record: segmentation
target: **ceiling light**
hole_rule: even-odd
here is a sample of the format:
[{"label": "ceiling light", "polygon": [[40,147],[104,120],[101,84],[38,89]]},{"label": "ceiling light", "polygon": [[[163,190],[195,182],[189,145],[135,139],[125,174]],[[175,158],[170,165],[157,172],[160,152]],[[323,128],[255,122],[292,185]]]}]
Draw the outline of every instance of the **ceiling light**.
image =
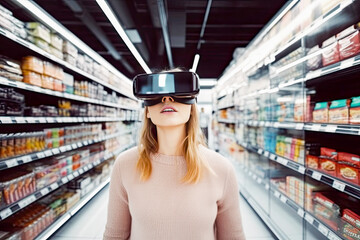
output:
[{"label": "ceiling light", "polygon": [[200,57],[199,53],[198,55],[197,53],[194,58],[194,61],[191,69],[190,70],[190,71],[195,72],[196,72],[196,71]]},{"label": "ceiling light", "polygon": [[127,35],[133,44],[134,43],[141,43],[142,41],[140,36],[137,30],[135,29],[129,29],[125,30],[125,31]]},{"label": "ceiling light", "polygon": [[110,71],[120,78],[129,81],[129,79],[120,72],[103,58],[96,52],[88,46],[76,36],[50,15],[39,6],[32,1],[26,0],[17,0],[16,3],[29,11],[35,17],[41,21],[42,23],[58,33],[67,40],[71,42],[75,46],[100,64],[104,66]]},{"label": "ceiling light", "polygon": [[151,73],[150,69],[145,62],[127,35],[113,12],[105,0],[96,0],[96,1],[113,26],[117,32],[131,52],[146,73]]}]

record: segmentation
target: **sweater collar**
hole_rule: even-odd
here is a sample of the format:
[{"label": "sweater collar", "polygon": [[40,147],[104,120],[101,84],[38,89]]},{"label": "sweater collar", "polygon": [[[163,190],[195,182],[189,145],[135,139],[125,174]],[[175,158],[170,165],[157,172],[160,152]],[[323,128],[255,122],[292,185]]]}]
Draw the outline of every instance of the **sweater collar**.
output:
[{"label": "sweater collar", "polygon": [[154,163],[155,162],[168,165],[179,165],[186,164],[184,156],[171,155],[167,155],[159,153],[154,153],[156,154],[151,154],[151,159]]}]

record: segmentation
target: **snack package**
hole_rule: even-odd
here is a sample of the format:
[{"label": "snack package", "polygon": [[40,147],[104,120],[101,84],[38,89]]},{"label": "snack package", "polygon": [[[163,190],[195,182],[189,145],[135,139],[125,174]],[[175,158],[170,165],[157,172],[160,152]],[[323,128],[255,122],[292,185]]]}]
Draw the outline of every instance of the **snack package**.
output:
[{"label": "snack package", "polygon": [[55,56],[59,58],[59,59],[63,59],[64,57],[64,56],[61,50],[57,50],[59,49],[52,47],[54,46],[50,46],[49,49],[49,53],[50,53]]},{"label": "snack package", "polygon": [[42,86],[42,82],[41,75],[35,72],[24,70],[23,71],[23,82],[31,84],[37,86],[41,87]]},{"label": "snack package", "polygon": [[332,101],[330,106],[328,115],[329,117],[329,123],[348,124],[349,122],[349,112],[350,100],[346,99],[340,99],[342,100],[338,100]]},{"label": "snack package", "polygon": [[360,34],[358,29],[356,29],[354,25],[344,30],[340,33],[337,35],[339,47],[340,57],[341,60],[357,55],[360,51]]},{"label": "snack package", "polygon": [[78,51],[75,46],[68,41],[64,39],[62,49],[64,54],[66,54],[70,55],[74,58],[76,59],[78,56]]},{"label": "snack package", "polygon": [[338,157],[336,150],[327,148],[321,148],[321,155],[319,158],[319,170],[328,174],[336,177],[337,163],[337,155]]},{"label": "snack package", "polygon": [[359,178],[360,170],[360,156],[353,154],[352,154],[340,152],[338,154],[338,160],[337,177],[349,182],[353,183],[357,185],[360,185],[360,176]]},{"label": "snack package", "polygon": [[[320,54],[317,55],[307,60],[306,64],[308,71],[316,70],[317,69],[321,67],[322,67],[322,55]],[[321,50],[321,48],[317,45],[307,51],[307,55],[310,55]]]},{"label": "snack package", "polygon": [[317,169],[319,168],[319,158],[317,156],[307,155],[306,158],[306,165],[308,168]]},{"label": "snack package", "polygon": [[61,51],[62,51],[63,45],[63,40],[60,36],[55,33],[51,33],[50,39],[51,38],[50,42],[51,46]]},{"label": "snack package", "polygon": [[354,212],[349,209],[344,209],[343,212],[342,216],[342,220],[343,220],[349,223],[360,230],[360,216]]},{"label": "snack package", "polygon": [[338,229],[338,220],[340,217],[340,209],[339,205],[334,202],[338,198],[338,194],[331,192],[317,192],[313,195],[314,197],[313,201],[314,203],[314,213],[317,218],[325,223],[330,226],[333,230],[337,231]]},{"label": "snack package", "polygon": [[27,56],[22,58],[21,68],[22,70],[26,70],[38,73],[39,74],[43,74],[43,61],[35,57],[31,56]]},{"label": "snack package", "polygon": [[358,97],[353,97],[350,106],[349,115],[349,120],[350,124],[360,124],[360,96]]},{"label": "snack package", "polygon": [[44,88],[45,88],[49,89],[54,90],[54,79],[52,77],[44,75],[41,76],[42,82],[41,86]]},{"label": "snack package", "polygon": [[43,74],[51,77],[55,77],[55,65],[49,62],[45,61],[43,63]]},{"label": "snack package", "polygon": [[328,102],[319,102],[321,103],[316,103],[313,113],[313,122],[322,123],[327,123],[328,121],[329,116],[328,113]]},{"label": "snack package", "polygon": [[340,231],[339,231],[342,237],[343,235],[344,239],[353,240],[360,240],[360,229],[354,226],[347,222],[342,221],[341,220],[342,224]]},{"label": "snack package", "polygon": [[33,36],[41,39],[45,41],[50,44],[51,43],[50,30],[43,25],[37,22],[29,22],[25,24],[28,30],[28,33]]},{"label": "snack package", "polygon": [[322,62],[323,66],[327,66],[335,63],[339,61],[340,59],[339,48],[338,43],[335,37],[335,36],[332,37],[322,43],[322,47],[323,51],[322,56]]}]

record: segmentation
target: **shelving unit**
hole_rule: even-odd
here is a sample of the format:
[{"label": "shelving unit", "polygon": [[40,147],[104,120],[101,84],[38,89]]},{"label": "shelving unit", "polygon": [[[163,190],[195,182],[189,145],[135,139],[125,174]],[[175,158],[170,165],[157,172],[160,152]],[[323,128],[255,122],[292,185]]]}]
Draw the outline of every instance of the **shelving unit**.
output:
[{"label": "shelving unit", "polygon": [[[232,160],[237,171],[241,193],[279,239],[346,239],[342,215],[344,209],[350,209],[360,216],[355,206],[360,203],[360,181],[357,185],[354,180],[347,180],[340,172],[340,162],[344,162],[351,168],[358,169],[357,164],[344,159],[334,160],[335,170],[331,173],[326,172],[321,162],[326,156],[320,149],[328,149],[335,155],[339,152],[352,156],[355,162],[360,153],[356,143],[360,134],[360,125],[350,121],[350,103],[355,97],[360,96],[358,77],[360,70],[360,51],[351,56],[341,55],[335,51],[326,53],[339,58],[328,64],[325,52],[330,49],[324,42],[333,36],[337,48],[340,40],[346,35],[345,29],[352,33],[350,27],[357,33],[354,26],[360,22],[360,0],[326,1],[302,1],[289,1],[288,12],[279,13],[258,36],[248,45],[243,54],[223,75],[214,91],[214,106],[216,118],[213,123],[215,134],[219,134],[219,151]],[[284,188],[301,199],[305,198],[305,185],[318,188],[320,193],[324,190],[347,199],[338,204],[338,199],[330,199],[339,205],[340,212],[332,219],[336,224],[331,227],[311,213],[313,210],[306,210],[285,191],[281,191],[271,182],[277,182]],[[349,104],[343,108],[344,117],[336,120],[329,104],[341,99]],[[327,113],[324,109],[324,121],[314,119],[313,114],[315,103],[328,102]],[[226,115],[230,108],[232,117],[235,111],[235,129],[226,121],[219,117],[221,111],[221,115]],[[223,134],[235,130],[234,137]],[[356,44],[349,40],[348,49]],[[309,155],[318,159],[310,162]],[[293,223],[284,228],[285,221]]]},{"label": "shelving unit", "polygon": [[[53,55],[27,40],[20,37],[5,29],[0,26],[0,41],[7,44],[9,48],[16,48],[16,53],[3,48],[0,52],[1,55],[18,60],[25,56],[32,55],[43,61],[47,61],[61,68],[65,72],[74,76],[75,80],[85,81],[90,84],[94,82],[93,86],[101,86],[101,94],[82,94],[82,96],[65,92],[48,89],[23,82],[12,80],[6,77],[0,76],[0,87],[12,89],[25,96],[25,103],[34,96],[41,98],[39,102],[31,102],[30,106],[37,106],[45,103],[54,106],[58,100],[70,100],[71,106],[79,103],[84,107],[102,109],[94,113],[86,109],[87,117],[83,112],[71,113],[71,117],[60,117],[69,115],[62,114],[34,117],[39,115],[27,116],[23,115],[19,116],[8,115],[0,117],[1,133],[8,134],[33,131],[71,127],[87,123],[98,123],[103,131],[108,130],[105,134],[96,133],[92,139],[84,141],[82,135],[72,134],[78,139],[69,141],[66,146],[55,147],[47,146],[41,151],[21,155],[6,158],[1,155],[0,166],[0,174],[16,172],[19,168],[44,164],[48,157],[50,163],[55,157],[60,158],[71,151],[75,154],[86,150],[90,156],[94,156],[93,161],[81,163],[86,165],[80,165],[81,157],[79,153],[78,167],[66,164],[71,170],[66,169],[66,174],[61,173],[61,177],[51,184],[39,185],[32,190],[30,194],[26,194],[7,204],[3,198],[3,192],[0,192],[0,224],[9,220],[21,213],[30,209],[32,205],[41,202],[67,187],[70,182],[78,180],[85,176],[94,181],[93,174],[97,174],[104,165],[108,166],[120,153],[137,144],[135,140],[140,119],[140,106],[132,94],[131,81],[119,72],[104,59],[82,42],[79,46],[75,45],[81,41],[72,42],[63,35],[62,38],[71,42],[81,54],[85,54],[98,64],[102,65],[114,77],[109,79],[96,77],[100,74],[91,74],[79,68],[77,64],[72,64]],[[76,204],[38,235],[35,239],[47,239],[73,216],[102,189],[109,183],[110,179],[108,178],[79,200]],[[33,21],[40,20],[32,14],[31,10],[19,5],[33,17]],[[55,166],[60,177],[60,164]],[[90,149],[95,149],[94,155],[90,153]],[[63,28],[63,34],[70,31]],[[3,187],[0,183],[0,191],[3,191]],[[40,9],[43,13],[47,14],[44,10]],[[53,28],[51,32],[57,32]],[[2,148],[4,143],[0,142]],[[49,26],[43,22],[41,24]],[[34,176],[33,181],[37,180]]]}]

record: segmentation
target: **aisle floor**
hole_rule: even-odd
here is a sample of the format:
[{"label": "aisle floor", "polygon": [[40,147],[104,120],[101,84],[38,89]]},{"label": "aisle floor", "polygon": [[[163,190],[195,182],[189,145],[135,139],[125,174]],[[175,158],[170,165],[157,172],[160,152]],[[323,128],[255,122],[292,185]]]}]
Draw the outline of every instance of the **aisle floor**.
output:
[{"label": "aisle floor", "polygon": [[[75,240],[77,239],[98,240],[102,239],[102,234],[103,234],[106,221],[108,195],[109,187],[106,187],[98,194],[81,210],[60,229],[50,239],[61,240]],[[241,196],[240,198],[240,202],[242,214],[244,231],[247,239],[250,240],[267,240],[274,239],[269,231],[253,210]]]}]

